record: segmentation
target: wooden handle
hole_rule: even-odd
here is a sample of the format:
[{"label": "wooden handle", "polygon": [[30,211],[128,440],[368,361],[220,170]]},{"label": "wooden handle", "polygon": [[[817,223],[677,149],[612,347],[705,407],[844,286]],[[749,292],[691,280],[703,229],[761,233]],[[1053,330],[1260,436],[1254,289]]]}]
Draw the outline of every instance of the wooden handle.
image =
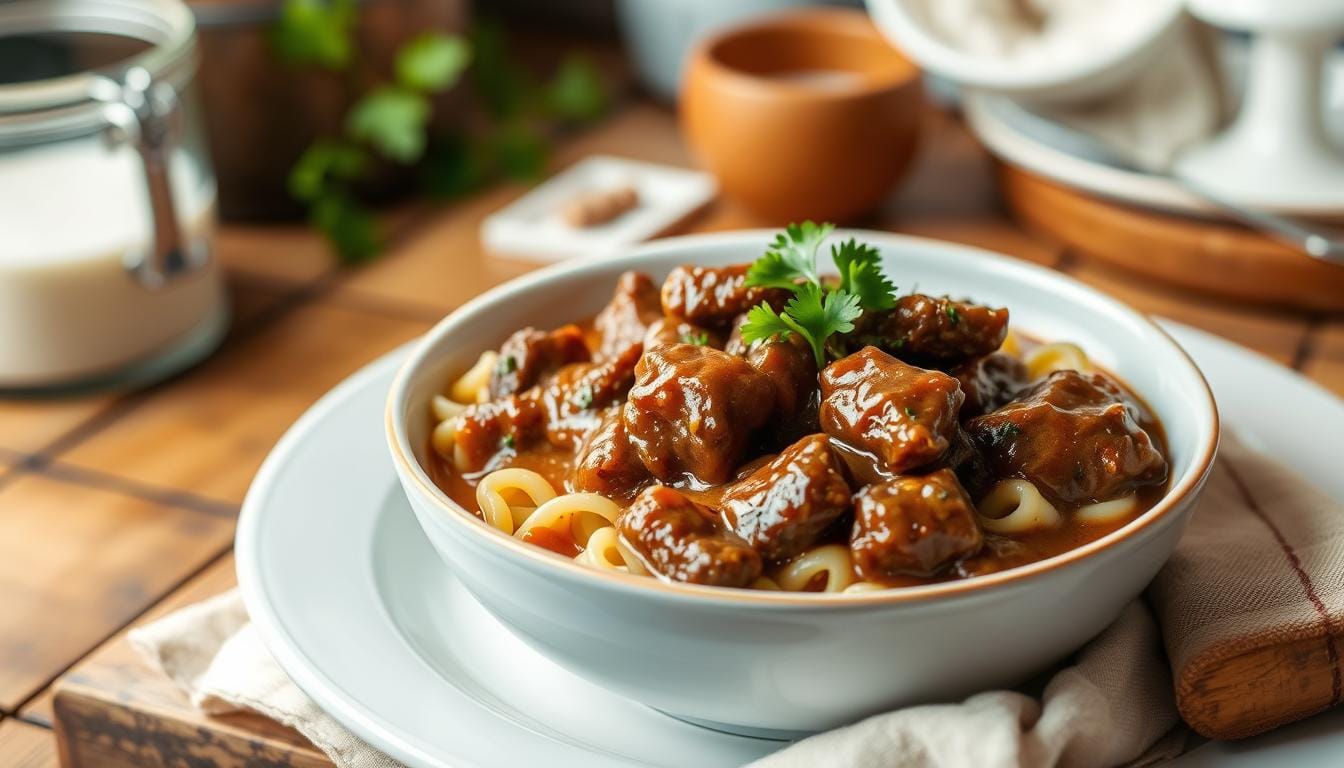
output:
[{"label": "wooden handle", "polygon": [[1177,671],[1176,690],[1177,705],[1183,719],[1199,734],[1214,739],[1238,739],[1256,735],[1317,713],[1340,703],[1340,660],[1338,650],[1344,648],[1344,631],[1330,635],[1276,644],[1219,658],[1206,656],[1207,661]]}]

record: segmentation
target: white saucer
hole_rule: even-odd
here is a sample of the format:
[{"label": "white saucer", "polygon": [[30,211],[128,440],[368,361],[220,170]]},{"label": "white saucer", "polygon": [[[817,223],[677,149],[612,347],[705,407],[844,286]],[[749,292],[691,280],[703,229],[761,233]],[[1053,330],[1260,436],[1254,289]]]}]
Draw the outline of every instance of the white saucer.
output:
[{"label": "white saucer", "polygon": [[[1005,96],[967,91],[962,94],[962,104],[970,128],[992,153],[1009,164],[1088,193],[1120,202],[1176,213],[1217,216],[1217,210],[1165,178],[1117,168],[1106,163],[1096,147],[1062,131]],[[1344,53],[1336,53],[1328,66],[1326,105],[1327,120],[1336,144],[1344,145]],[[1285,214],[1344,219],[1344,207],[1321,207],[1314,205],[1304,208],[1286,204],[1266,205],[1266,209]],[[1224,49],[1231,81],[1238,81],[1244,66],[1245,46],[1230,42]]]},{"label": "white saucer", "polygon": [[[263,465],[244,504],[236,541],[238,578],[251,618],[279,664],[317,703],[369,743],[409,765],[491,768],[526,765],[611,767],[740,765],[781,747],[782,743],[715,732],[675,720],[585,682],[532,652],[480,608],[448,572],[421,533],[397,485],[382,430],[386,391],[404,351],[397,351],[364,369],[329,393],[291,428]],[[1333,495],[1344,496],[1344,474],[1337,472],[1337,436],[1344,433],[1344,403],[1301,377],[1257,355],[1201,332],[1166,324],[1204,369],[1214,388],[1225,421],[1258,448],[1278,455]],[[1208,744],[1176,762],[1200,767],[1243,765],[1324,766],[1344,748],[1344,708],[1236,745]]]}]

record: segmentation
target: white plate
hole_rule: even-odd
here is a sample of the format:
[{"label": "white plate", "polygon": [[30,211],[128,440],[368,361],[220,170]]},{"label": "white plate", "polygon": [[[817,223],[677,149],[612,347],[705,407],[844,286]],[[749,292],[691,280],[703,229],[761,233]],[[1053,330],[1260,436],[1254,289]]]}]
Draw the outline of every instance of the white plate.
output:
[{"label": "white plate", "polygon": [[[1177,213],[1213,216],[1218,214],[1210,205],[1184,191],[1178,184],[1162,177],[1119,169],[1104,162],[1096,147],[1061,131],[1004,95],[963,92],[963,105],[970,128],[992,153],[1010,164],[1088,193],[1125,203]],[[1325,98],[1328,128],[1338,144],[1344,145],[1344,51],[1332,56],[1329,65]],[[1245,45],[1230,41],[1223,49],[1230,82],[1238,82],[1244,69]],[[1300,211],[1284,208],[1278,211],[1285,214],[1298,213],[1344,219],[1344,209]]]},{"label": "white plate", "polygon": [[[557,174],[501,210],[487,217],[480,227],[483,245],[493,251],[536,261],[548,262],[575,257],[589,257],[609,253],[654,237],[708,204],[717,193],[714,178],[703,172],[612,156],[594,155]],[[558,210],[577,195],[629,185],[639,194],[637,207],[604,224],[581,228],[569,226]]]},{"label": "white plate", "polygon": [[[383,433],[384,397],[403,352],[396,352],[362,370],[328,394],[295,424],[264,463],[245,501],[236,539],[238,577],[251,618],[280,665],[319,705],[368,742],[409,765],[493,768],[524,765],[617,767],[739,765],[780,747],[780,743],[720,733],[680,722],[590,685],[532,652],[478,606],[444,568],[418,528],[396,482]],[[1305,379],[1253,353],[1199,331],[1166,324],[1200,364],[1214,388],[1225,422],[1255,447],[1281,457],[1331,494],[1344,497],[1344,474],[1337,470],[1338,434],[1344,434],[1344,403]],[[1344,747],[1343,708],[1236,745],[1208,744],[1177,762],[1198,767],[1256,765],[1333,766]]]}]

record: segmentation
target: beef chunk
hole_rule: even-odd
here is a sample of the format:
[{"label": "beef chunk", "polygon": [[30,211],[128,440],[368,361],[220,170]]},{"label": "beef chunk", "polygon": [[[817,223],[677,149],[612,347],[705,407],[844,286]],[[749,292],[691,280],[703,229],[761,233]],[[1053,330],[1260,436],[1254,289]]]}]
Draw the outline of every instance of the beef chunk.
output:
[{"label": "beef chunk", "polygon": [[848,337],[851,348],[867,345],[873,345],[908,362],[924,366],[943,368],[956,365],[988,354],[998,349],[1006,338],[1009,312],[1005,309],[995,309],[947,298],[913,294],[900,297],[895,307],[889,311],[865,313]]},{"label": "beef chunk", "polygon": [[721,510],[726,522],[766,560],[778,560],[796,555],[814,542],[827,527],[850,509],[850,489],[842,473],[840,460],[831,450],[829,438],[821,434],[814,434],[795,443],[770,462],[728,487],[721,499]]},{"label": "beef chunk", "polygon": [[1025,364],[1015,356],[1000,353],[993,353],[953,368],[950,373],[958,379],[966,399],[960,413],[963,420],[997,409],[1008,402],[1029,383],[1029,377]]},{"label": "beef chunk", "polygon": [[527,390],[539,382],[544,375],[570,363],[590,361],[590,355],[581,329],[574,325],[567,325],[551,332],[543,332],[530,327],[519,330],[507,339],[499,350],[499,360],[491,376],[489,390],[491,399],[497,399]]},{"label": "beef chunk", "polygon": [[724,351],[734,355],[745,357],[751,347],[741,337],[741,327],[746,324],[748,317],[747,313],[743,313],[731,320],[730,328],[727,339],[723,347]]},{"label": "beef chunk", "polygon": [[733,532],[726,529],[712,511],[691,501],[678,492],[665,486],[655,485],[643,491],[621,515],[617,524],[621,538],[655,574],[667,581],[747,588],[761,574],[762,562],[759,554]]},{"label": "beef chunk", "polygon": [[771,421],[770,429],[776,445],[786,444],[806,435],[820,431],[819,416],[820,399],[817,369],[813,353],[803,340],[795,335],[787,341],[772,341],[754,346],[747,355],[747,362],[767,376],[775,391],[775,414]]},{"label": "beef chunk", "polygon": [[715,331],[674,318],[662,317],[650,325],[643,339],[645,347],[663,346],[680,343],[721,348],[722,344],[721,335]]},{"label": "beef chunk", "polygon": [[1000,409],[968,421],[967,428],[988,459],[997,475],[1024,477],[1055,501],[1067,503],[1109,500],[1141,486],[1165,481],[1168,465],[1151,438],[1140,425],[1141,412],[1118,385],[1102,375],[1065,370],[1055,371]]},{"label": "beef chunk", "polygon": [[661,294],[663,311],[667,316],[710,327],[723,327],[732,322],[735,317],[764,300],[781,303],[787,299],[788,292],[777,289],[746,286],[747,264],[718,268],[685,265],[673,269],[664,283]]},{"label": "beef chunk", "polygon": [[636,343],[617,355],[606,359],[600,363],[576,363],[564,367],[544,383],[540,397],[546,412],[548,440],[558,447],[577,448],[587,434],[598,425],[601,410],[624,398],[634,383],[635,367],[642,354],[642,345]]},{"label": "beef chunk", "polygon": [[774,406],[774,389],[768,378],[743,360],[711,347],[676,344],[648,349],[636,368],[636,380],[624,409],[624,420],[630,441],[649,471],[664,483],[689,477],[702,484],[721,484],[730,478],[755,430],[767,421]]},{"label": "beef chunk", "polygon": [[983,541],[971,501],[950,470],[942,469],[923,476],[903,476],[866,487],[855,496],[855,516],[850,545],[856,569],[862,578],[880,582],[886,577],[906,576],[931,577],[950,564],[978,551]]},{"label": "beef chunk", "polygon": [[[956,434],[958,410],[963,399],[957,380],[947,374],[911,366],[873,347],[866,348],[831,364],[822,372],[820,420],[823,431],[853,451],[871,458],[876,476],[891,476],[940,460]],[[865,481],[872,480],[873,474],[856,468],[855,472]]]},{"label": "beef chunk", "polygon": [[636,491],[652,479],[638,455],[630,444],[619,405],[606,410],[595,430],[591,432],[576,454],[576,464],[569,479],[572,490],[599,493],[610,498],[624,500],[631,498]]},{"label": "beef chunk", "polygon": [[463,413],[455,437],[457,453],[464,461],[463,472],[473,473],[496,468],[519,451],[545,436],[546,416],[536,391],[534,390],[522,395],[512,395],[484,403],[469,405]]},{"label": "beef chunk", "polygon": [[989,490],[994,479],[988,462],[967,431],[959,426],[947,451],[939,461],[920,469],[919,473],[926,473],[937,469],[948,468],[954,472],[963,488],[967,490],[973,498],[978,498]]},{"label": "beef chunk", "polygon": [[650,325],[659,320],[662,316],[658,287],[648,275],[634,271],[629,271],[622,274],[618,280],[616,290],[610,302],[594,319],[594,327],[600,339],[596,356],[600,360],[619,355],[631,346],[642,341]]}]

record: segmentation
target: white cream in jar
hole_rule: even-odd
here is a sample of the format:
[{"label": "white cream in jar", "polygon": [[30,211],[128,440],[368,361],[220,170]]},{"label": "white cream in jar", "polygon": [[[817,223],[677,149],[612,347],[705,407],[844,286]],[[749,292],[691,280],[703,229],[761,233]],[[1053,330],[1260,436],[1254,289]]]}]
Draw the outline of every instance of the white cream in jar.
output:
[{"label": "white cream in jar", "polygon": [[[126,266],[143,257],[151,246],[152,218],[139,157],[130,147],[107,148],[97,136],[0,154],[0,387],[31,387],[98,376],[139,360],[147,360],[212,320],[224,303],[221,284],[214,262],[152,290],[139,282]],[[214,183],[203,177],[188,158],[177,154],[169,169],[184,236],[190,238],[207,236],[214,220]]]},{"label": "white cream in jar", "polygon": [[217,344],[227,326],[227,304],[220,271],[208,252],[215,219],[215,188],[190,93],[195,64],[194,29],[189,10],[175,0],[72,0],[68,3],[18,2],[0,4],[0,31],[33,37],[63,34],[52,47],[78,61],[78,33],[142,39],[152,47],[122,63],[91,71],[52,74],[41,79],[0,85],[0,391],[59,388],[71,385],[137,383],[165,375],[199,358]]}]

